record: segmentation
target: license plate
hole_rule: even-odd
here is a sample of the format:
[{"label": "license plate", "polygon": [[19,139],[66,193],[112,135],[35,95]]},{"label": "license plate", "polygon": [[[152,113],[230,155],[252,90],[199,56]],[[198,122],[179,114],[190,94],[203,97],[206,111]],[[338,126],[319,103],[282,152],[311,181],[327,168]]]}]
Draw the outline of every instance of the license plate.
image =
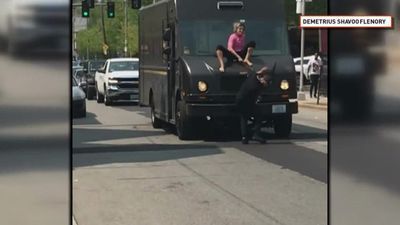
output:
[{"label": "license plate", "polygon": [[286,105],[273,105],[272,108],[272,113],[286,113]]}]

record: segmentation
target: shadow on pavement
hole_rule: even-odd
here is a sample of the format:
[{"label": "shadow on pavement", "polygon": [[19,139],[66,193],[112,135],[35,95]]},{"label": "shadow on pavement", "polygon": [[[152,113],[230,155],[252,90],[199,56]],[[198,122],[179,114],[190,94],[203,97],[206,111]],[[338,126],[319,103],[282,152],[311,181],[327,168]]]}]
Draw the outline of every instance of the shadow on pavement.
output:
[{"label": "shadow on pavement", "polygon": [[97,115],[93,113],[87,112],[86,115],[86,117],[82,118],[73,118],[73,125],[97,125],[102,124],[96,119]]},{"label": "shadow on pavement", "polygon": [[89,142],[104,141],[110,141],[114,140],[132,138],[149,137],[154,136],[165,135],[165,132],[156,130],[152,131],[140,130],[131,130],[109,129],[88,129],[74,128],[72,136],[74,145],[81,145]]},{"label": "shadow on pavement", "polygon": [[[304,175],[324,183],[328,183],[328,163],[327,154],[321,153],[305,147],[294,145],[294,144],[270,143],[266,142],[268,143],[263,145],[259,144],[239,145],[236,147],[249,154],[262,159],[269,162],[297,172]],[[291,146],[289,148],[288,144]]]},{"label": "shadow on pavement", "polygon": [[114,101],[110,107],[114,107],[125,106],[138,106],[138,102],[126,101],[115,101],[115,103]]},{"label": "shadow on pavement", "polygon": [[[164,144],[132,144],[134,145],[113,146],[90,148],[82,148],[74,149],[73,162],[73,167],[78,167],[99,165],[115,163],[153,162],[157,162],[162,161],[196,157],[219,154],[224,153],[216,146],[211,145],[181,144],[170,144],[172,145]],[[133,153],[131,154],[125,154],[127,153]],[[102,153],[104,154],[97,154]]]}]

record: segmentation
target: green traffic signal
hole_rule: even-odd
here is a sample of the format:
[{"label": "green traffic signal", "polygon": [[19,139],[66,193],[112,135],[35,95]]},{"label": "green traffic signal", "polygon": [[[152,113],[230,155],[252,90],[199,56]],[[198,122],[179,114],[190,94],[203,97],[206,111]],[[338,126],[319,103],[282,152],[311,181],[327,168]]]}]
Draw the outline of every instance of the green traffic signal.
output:
[{"label": "green traffic signal", "polygon": [[107,2],[107,12],[108,18],[114,18],[115,16],[115,3],[113,2]]},{"label": "green traffic signal", "polygon": [[82,1],[82,17],[86,17],[84,18],[90,17],[90,9],[89,2],[87,0],[83,0],[85,1]]}]

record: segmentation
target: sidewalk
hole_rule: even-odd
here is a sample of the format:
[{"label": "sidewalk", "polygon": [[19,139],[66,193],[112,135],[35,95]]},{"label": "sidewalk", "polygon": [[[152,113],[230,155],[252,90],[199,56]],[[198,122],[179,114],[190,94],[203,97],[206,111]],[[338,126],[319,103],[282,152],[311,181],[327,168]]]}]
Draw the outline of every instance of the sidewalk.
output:
[{"label": "sidewalk", "polygon": [[323,110],[327,110],[328,106],[328,98],[325,96],[320,96],[319,100],[319,104],[317,104],[317,98],[310,98],[308,92],[305,92],[305,95],[306,99],[304,100],[298,100],[299,107],[308,108],[318,109]]}]

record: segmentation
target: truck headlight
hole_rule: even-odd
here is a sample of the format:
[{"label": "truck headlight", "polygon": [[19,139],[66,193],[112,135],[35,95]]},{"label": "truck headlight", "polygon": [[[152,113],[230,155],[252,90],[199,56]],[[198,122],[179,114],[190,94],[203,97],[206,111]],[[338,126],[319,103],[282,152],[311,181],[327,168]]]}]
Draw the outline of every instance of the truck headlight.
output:
[{"label": "truck headlight", "polygon": [[117,84],[118,82],[118,80],[109,79],[108,82],[108,84],[111,84],[109,85],[113,84]]},{"label": "truck headlight", "polygon": [[208,86],[206,82],[202,81],[198,81],[198,90],[201,92],[206,92],[208,90]]},{"label": "truck headlight", "polygon": [[284,90],[288,90],[289,88],[289,82],[286,80],[282,80],[280,86],[281,89]]}]

